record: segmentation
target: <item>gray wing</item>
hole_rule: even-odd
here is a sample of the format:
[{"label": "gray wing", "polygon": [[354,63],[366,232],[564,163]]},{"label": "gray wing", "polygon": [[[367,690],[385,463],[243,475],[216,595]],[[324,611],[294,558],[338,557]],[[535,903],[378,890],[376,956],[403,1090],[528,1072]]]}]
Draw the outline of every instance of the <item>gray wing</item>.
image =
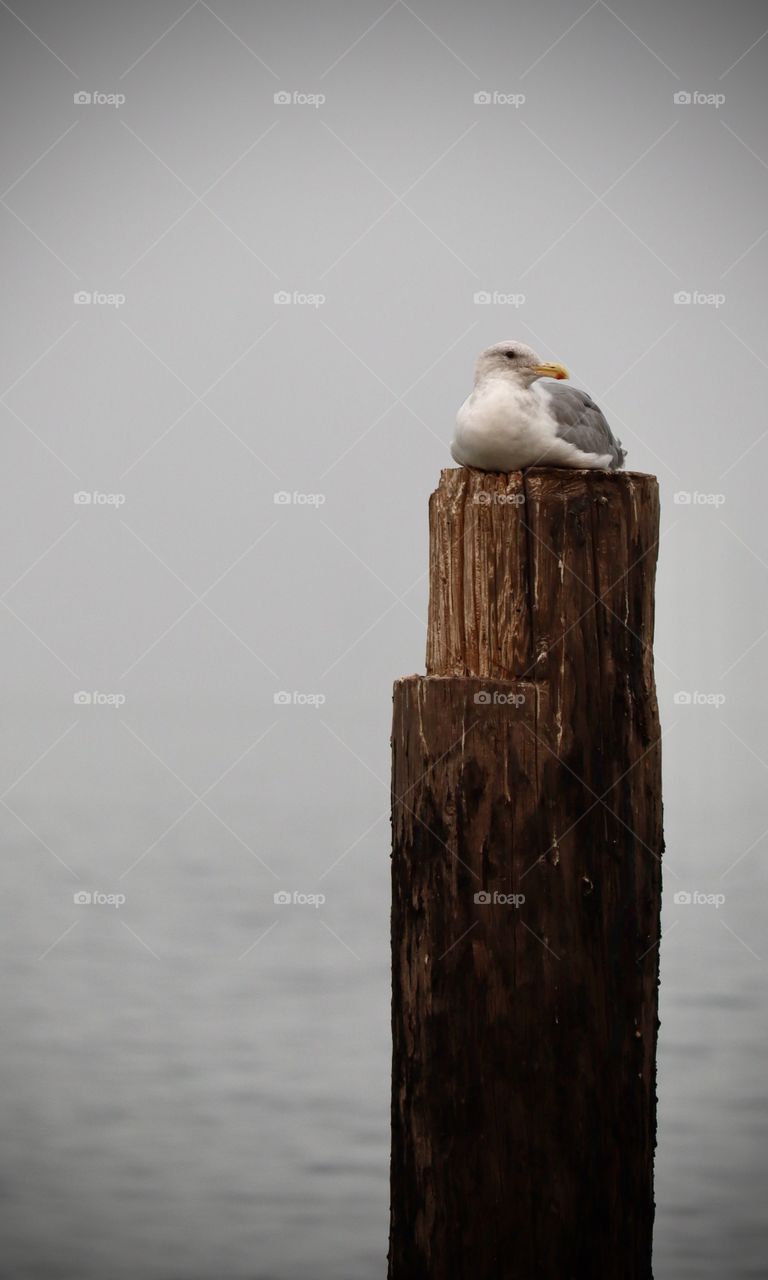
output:
[{"label": "gray wing", "polygon": [[584,452],[611,455],[610,469],[622,468],[626,454],[619,441],[613,434],[603,413],[586,392],[556,383],[547,387],[551,397],[551,410],[556,421],[557,436]]}]

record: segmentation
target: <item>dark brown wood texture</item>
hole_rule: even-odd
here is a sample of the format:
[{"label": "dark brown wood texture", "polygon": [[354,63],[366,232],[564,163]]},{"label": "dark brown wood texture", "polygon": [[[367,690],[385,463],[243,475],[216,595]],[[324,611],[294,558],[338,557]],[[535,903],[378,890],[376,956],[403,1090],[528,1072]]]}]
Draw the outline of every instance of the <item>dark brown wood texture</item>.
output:
[{"label": "dark brown wood texture", "polygon": [[642,474],[545,470],[507,475],[446,470],[430,503],[431,575],[427,677],[411,676],[395,685],[393,741],[393,1057],[390,1279],[399,1280],[648,1280],[651,1276],[658,958],[662,842],[659,727],[652,666],[653,598],[659,511],[656,480]]}]

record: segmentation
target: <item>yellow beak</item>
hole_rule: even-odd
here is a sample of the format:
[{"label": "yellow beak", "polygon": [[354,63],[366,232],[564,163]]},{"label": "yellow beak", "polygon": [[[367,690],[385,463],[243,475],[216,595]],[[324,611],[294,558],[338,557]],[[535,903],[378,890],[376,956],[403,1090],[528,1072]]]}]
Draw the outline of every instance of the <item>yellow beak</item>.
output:
[{"label": "yellow beak", "polygon": [[557,363],[542,363],[542,364],[534,366],[533,371],[539,376],[549,377],[560,380],[565,380],[569,378],[568,370],[562,365]]}]

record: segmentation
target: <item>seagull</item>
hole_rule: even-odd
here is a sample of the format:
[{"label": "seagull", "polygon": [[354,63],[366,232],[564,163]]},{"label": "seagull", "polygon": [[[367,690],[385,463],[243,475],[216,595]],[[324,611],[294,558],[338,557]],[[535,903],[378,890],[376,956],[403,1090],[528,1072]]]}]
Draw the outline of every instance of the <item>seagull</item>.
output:
[{"label": "seagull", "polygon": [[[482,351],[476,363],[474,389],[459,411],[451,451],[454,460],[464,466],[482,470],[506,472],[536,466],[615,469],[622,468],[626,452],[614,436],[603,413],[586,392],[558,384],[570,375],[561,364],[543,362],[530,347],[518,341],[502,341]],[[555,382],[539,382],[540,378],[555,379]]]}]

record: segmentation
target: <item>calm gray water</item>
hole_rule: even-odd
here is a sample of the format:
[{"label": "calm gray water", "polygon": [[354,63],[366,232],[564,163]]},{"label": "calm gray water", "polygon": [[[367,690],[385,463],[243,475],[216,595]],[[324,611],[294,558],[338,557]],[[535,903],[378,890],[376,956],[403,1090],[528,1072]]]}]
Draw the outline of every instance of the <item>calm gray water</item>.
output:
[{"label": "calm gray water", "polygon": [[[296,1277],[381,1275],[387,1213],[388,997],[386,854],[371,876],[375,886],[355,904],[342,891],[326,909],[288,907],[282,920],[250,854],[222,849],[218,832],[181,827],[143,884],[136,873],[123,885],[129,902],[121,908],[73,905],[69,885],[52,887],[44,867],[22,911],[17,900],[4,921],[6,978],[11,998],[4,1017],[6,1124],[3,1232],[8,1277]],[[40,849],[22,833],[14,839],[19,863],[39,862]],[[30,939],[53,941],[75,919],[78,925],[43,961]],[[360,958],[353,957],[319,921],[341,932]],[[244,959],[238,959],[278,917],[280,923]],[[162,829],[164,817],[160,810],[142,815]],[[115,890],[103,873],[87,883]],[[66,825],[75,815],[62,813],[50,823]],[[133,929],[160,958],[151,955],[128,930]],[[132,815],[124,810],[114,821],[128,824]]]},{"label": "calm gray water", "polygon": [[[76,728],[9,797],[14,809],[81,877],[77,883],[10,813],[5,812],[6,884],[2,897],[5,1116],[2,1275],[17,1280],[136,1280],[381,1280],[386,1270],[389,1051],[388,824],[383,818],[322,881],[320,875],[386,808],[387,794],[366,770],[334,753],[334,740],[311,710],[311,720],[277,723],[269,756],[253,751],[206,799],[219,816],[279,872],[276,881],[213,815],[196,805],[126,876],[124,870],[193,800],[118,722],[80,718]],[[758,939],[757,877],[746,878],[730,908],[675,908],[668,875],[662,972],[656,1267],[658,1280],[765,1276],[766,1000],[763,965],[714,918],[718,909],[743,938]],[[345,795],[303,807],[300,775],[281,772],[292,751]],[[116,713],[155,744],[183,713],[176,707],[128,712]],[[198,752],[236,734],[236,721],[209,707],[200,715]],[[275,907],[271,896],[275,886],[326,894],[326,904]],[[77,885],[127,897],[123,906],[73,904]],[[78,772],[93,790],[92,802],[49,798],[72,784]],[[388,714],[384,698],[373,759],[386,769]],[[253,740],[275,719],[271,708],[253,712]],[[189,731],[185,776],[194,776],[194,735]],[[349,721],[342,730],[352,742],[360,727]],[[667,819],[676,846],[674,802]]]}]

